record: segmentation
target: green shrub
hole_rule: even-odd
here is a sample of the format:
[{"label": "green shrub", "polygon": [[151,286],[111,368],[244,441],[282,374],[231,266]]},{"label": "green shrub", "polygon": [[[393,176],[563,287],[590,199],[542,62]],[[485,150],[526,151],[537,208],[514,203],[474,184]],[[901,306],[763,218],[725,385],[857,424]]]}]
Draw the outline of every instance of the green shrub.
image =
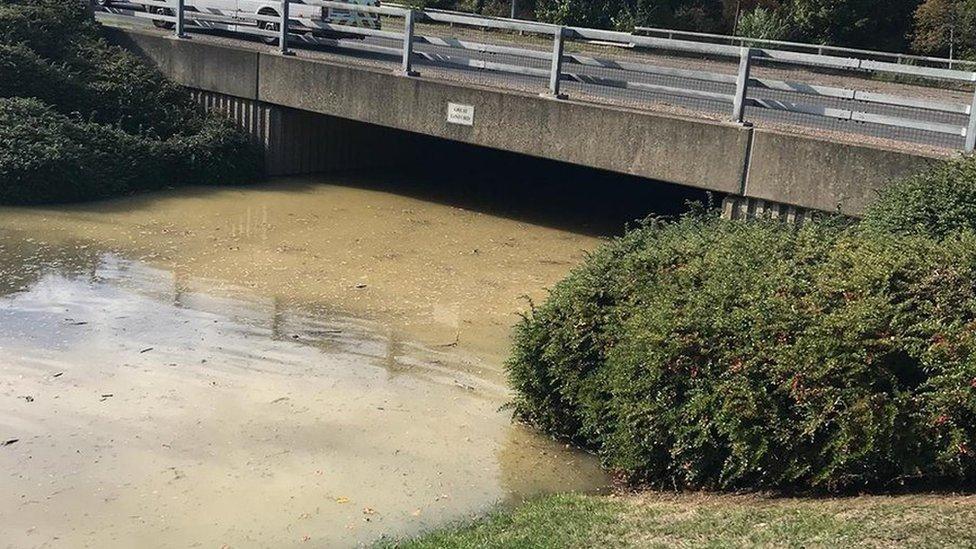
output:
[{"label": "green shrub", "polygon": [[110,196],[131,190],[159,187],[166,177],[167,166],[160,159],[161,148],[158,143],[133,136],[111,126],[88,122],[63,115],[35,99],[9,98],[0,100],[0,198],[9,203],[36,203],[79,200]]},{"label": "green shrub", "polygon": [[[199,128],[203,118],[193,107],[188,94],[177,85],[166,80],[157,70],[122,48],[110,45],[102,39],[96,27],[85,24],[84,11],[78,14],[71,9],[77,2],[66,0],[43,0],[37,4],[8,6],[0,11],[0,79],[8,84],[0,84],[0,96],[38,97],[64,113],[80,112],[100,123],[117,125],[127,132],[166,138],[179,132],[194,132]],[[36,36],[50,27],[64,35],[52,45]],[[25,26],[34,32],[24,32]]]},{"label": "green shrub", "polygon": [[84,103],[90,109],[91,115],[97,121],[116,125],[130,133],[166,138],[179,133],[192,133],[199,130],[203,121],[202,113],[195,108],[186,90],[165,79],[160,72],[123,48],[108,45],[102,39],[82,42],[68,56],[68,65],[79,75],[78,79],[84,87],[86,95]]},{"label": "green shrub", "polygon": [[158,71],[124,49],[107,44],[82,3],[71,0],[34,0],[0,4],[0,98],[4,125],[0,129],[0,202],[27,203],[83,200],[172,185],[246,182],[261,173],[260,155],[241,131],[219,115],[207,115],[193,104],[187,91],[165,79]]},{"label": "green shrub", "polygon": [[253,152],[247,138],[228,121],[217,118],[207,119],[198,133],[161,140],[131,135],[114,126],[95,123],[59,113],[36,99],[18,98],[0,98],[0,197],[4,202],[22,204],[76,201],[106,197],[182,184],[216,184],[239,183],[252,177],[260,168],[257,154]]},{"label": "green shrub", "polygon": [[67,112],[78,111],[84,107],[78,99],[85,94],[83,87],[74,80],[68,68],[64,66],[53,66],[23,44],[0,44],[0,97],[31,97],[39,99],[49,104],[65,105]]},{"label": "green shrub", "polygon": [[508,373],[516,391],[516,416],[547,431],[598,451],[607,466],[634,484],[714,488],[813,488],[833,490],[884,486],[903,481],[970,480],[976,476],[976,359],[972,352],[976,330],[976,236],[967,233],[942,241],[919,237],[883,235],[816,223],[799,229],[766,222],[731,223],[695,215],[673,223],[650,222],[604,247],[553,289],[550,298],[518,324]]},{"label": "green shrub", "polygon": [[250,141],[230,120],[217,116],[205,118],[197,132],[190,134],[179,134],[163,142],[163,156],[168,165],[170,184],[222,185],[243,183],[252,180],[262,169],[261,156]]},{"label": "green shrub", "polygon": [[11,44],[24,44],[41,56],[47,58],[61,57],[79,41],[91,39],[98,36],[97,25],[87,10],[84,2],[69,0],[4,0],[0,5],[0,43]]},{"label": "green shrub", "polygon": [[883,189],[879,197],[868,210],[862,223],[866,229],[877,232],[889,232],[907,234],[924,234],[939,237],[961,230],[976,230],[976,159],[966,158],[940,164],[927,171],[895,183]]}]

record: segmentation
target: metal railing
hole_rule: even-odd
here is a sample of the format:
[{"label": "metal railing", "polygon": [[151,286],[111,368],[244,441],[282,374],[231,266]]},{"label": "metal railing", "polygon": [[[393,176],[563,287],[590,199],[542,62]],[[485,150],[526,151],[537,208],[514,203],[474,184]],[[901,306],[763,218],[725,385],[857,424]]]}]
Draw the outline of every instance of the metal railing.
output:
[{"label": "metal railing", "polygon": [[650,27],[635,27],[633,34],[637,35],[684,39],[744,47],[765,47],[825,55],[858,56],[904,64],[920,64],[953,69],[970,70],[976,67],[976,61],[916,55],[911,54],[842,47],[828,45],[727,35]]},{"label": "metal railing", "polygon": [[[489,17],[435,10],[416,10],[398,6],[369,6],[329,0],[267,1],[273,12],[225,14],[206,9],[207,0],[136,0],[147,12],[119,9],[113,11],[172,27],[179,38],[189,31],[220,30],[257,36],[275,43],[283,55],[302,43],[320,45],[361,56],[366,55],[395,61],[401,74],[415,76],[428,71],[431,76],[462,79],[477,78],[494,86],[540,92],[548,96],[651,109],[667,107],[740,123],[788,125],[827,132],[865,135],[875,138],[972,152],[976,143],[976,72],[862,58],[713,43]],[[342,24],[308,14],[308,6],[362,13],[384,19],[384,29]],[[888,83],[884,78],[927,80],[928,86]],[[931,82],[949,84],[939,97]],[[475,36],[457,36],[467,27]],[[878,91],[863,88],[887,87],[891,90]],[[822,82],[828,70],[832,82]]]}]

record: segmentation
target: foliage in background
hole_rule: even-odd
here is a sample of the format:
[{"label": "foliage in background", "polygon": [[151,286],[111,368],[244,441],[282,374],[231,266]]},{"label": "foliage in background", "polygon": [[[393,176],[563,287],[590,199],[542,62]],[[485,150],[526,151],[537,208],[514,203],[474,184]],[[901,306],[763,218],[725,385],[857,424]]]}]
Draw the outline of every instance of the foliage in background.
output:
[{"label": "foliage in background", "polygon": [[776,10],[759,7],[742,15],[739,20],[735,34],[739,36],[769,40],[784,40],[790,38],[790,29],[788,21]]},{"label": "foliage in background", "polygon": [[0,201],[18,203],[82,200],[178,184],[243,182],[256,177],[260,170],[259,156],[242,133],[223,118],[205,114],[194,105],[186,91],[165,79],[158,71],[124,49],[107,44],[83,3],[70,0],[40,0],[0,3]]},{"label": "foliage in background", "polygon": [[[731,34],[881,50],[904,51],[911,45],[922,52],[947,53],[948,27],[942,6],[958,5],[961,19],[956,21],[958,41],[962,44],[976,40],[971,18],[976,0],[888,0],[881,5],[875,0],[517,0],[519,16],[559,24],[631,31],[635,26],[657,27],[724,34]],[[410,0],[412,5],[495,15],[508,16],[512,0]],[[939,14],[933,24],[931,13]]]},{"label": "foliage in background", "polygon": [[[421,9],[431,8],[458,11],[481,14],[491,16],[509,17],[511,13],[511,0],[409,0],[403,3]],[[516,0],[516,12],[518,17],[528,19],[533,18],[535,11],[535,0]]]},{"label": "foliage in background", "polygon": [[614,28],[628,31],[637,26],[662,27],[701,31],[714,31],[722,28],[726,13],[724,2],[719,0],[536,0],[536,14],[539,20],[558,24],[604,28]]},{"label": "foliage in background", "polygon": [[890,51],[903,51],[907,44],[907,38],[911,30],[913,12],[921,0],[887,0],[881,5],[875,0],[789,0],[783,7],[788,15],[794,38],[807,42]]},{"label": "foliage in background", "polygon": [[912,38],[912,46],[915,51],[929,55],[946,56],[950,55],[950,42],[953,58],[972,58],[976,52],[976,0],[926,0],[914,13],[914,30]]},{"label": "foliage in background", "polygon": [[925,235],[902,235],[822,223],[796,228],[766,221],[731,223],[697,213],[675,222],[650,221],[604,247],[553,289],[549,298],[517,325],[509,373],[517,394],[515,407],[518,417],[552,434],[596,450],[609,468],[636,485],[698,488],[810,488],[831,490],[896,486],[902,482],[961,482],[976,479],[976,233],[956,231],[942,240]]}]

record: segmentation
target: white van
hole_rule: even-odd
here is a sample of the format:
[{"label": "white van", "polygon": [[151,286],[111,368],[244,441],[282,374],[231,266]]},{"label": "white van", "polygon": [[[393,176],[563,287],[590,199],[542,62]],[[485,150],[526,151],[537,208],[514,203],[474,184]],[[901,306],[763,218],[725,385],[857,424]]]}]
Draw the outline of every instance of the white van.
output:
[{"label": "white van", "polygon": [[[186,11],[197,11],[225,17],[227,22],[223,24],[213,24],[212,28],[220,28],[228,30],[237,30],[241,27],[256,28],[277,33],[280,23],[276,21],[257,21],[249,15],[279,16],[280,3],[261,0],[186,0]],[[302,0],[290,0],[289,5],[289,19],[308,19],[329,24],[375,29],[380,29],[381,25],[379,14],[305,4]],[[289,28],[297,33],[305,33],[330,38],[364,38],[360,35],[318,28],[313,25],[297,25],[293,23]],[[172,9],[154,5],[144,4],[146,11],[163,15],[173,15]],[[380,0],[337,0],[348,4],[372,6],[380,6]],[[153,20],[156,26],[164,28],[173,28],[173,23]],[[95,0],[102,6],[114,0]],[[265,41],[274,42],[275,38],[266,37]],[[127,0],[138,4],[140,0]]]}]

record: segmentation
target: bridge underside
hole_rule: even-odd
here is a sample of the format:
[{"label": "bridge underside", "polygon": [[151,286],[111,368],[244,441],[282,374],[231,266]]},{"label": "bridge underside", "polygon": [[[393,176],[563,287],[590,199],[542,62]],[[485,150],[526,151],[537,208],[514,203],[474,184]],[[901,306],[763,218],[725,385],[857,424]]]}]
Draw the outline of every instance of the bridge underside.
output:
[{"label": "bridge underside", "polygon": [[[921,170],[939,160],[917,154],[753,128],[723,122],[617,108],[403,76],[379,70],[270,53],[261,49],[212,43],[204,39],[180,40],[146,31],[112,30],[113,40],[153,61],[171,79],[194,90],[202,103],[226,111],[254,134],[266,149],[270,174],[306,173],[335,167],[379,166],[411,152],[409,133],[372,131],[358,122],[693,187],[757,201],[857,215],[887,182]],[[463,112],[449,120],[449,105],[460,105]],[[302,117],[300,110],[329,117]]]}]

